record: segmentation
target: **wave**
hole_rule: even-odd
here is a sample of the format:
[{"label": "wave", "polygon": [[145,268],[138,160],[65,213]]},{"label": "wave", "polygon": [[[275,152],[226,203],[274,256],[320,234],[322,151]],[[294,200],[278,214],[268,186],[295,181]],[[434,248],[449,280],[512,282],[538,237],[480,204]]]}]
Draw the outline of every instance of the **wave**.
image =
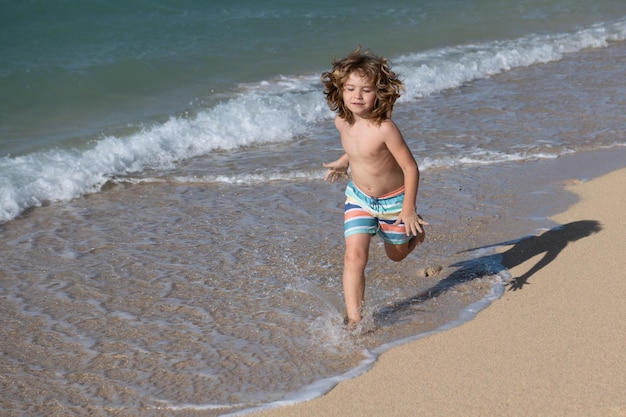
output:
[{"label": "wave", "polygon": [[[122,177],[111,179],[115,183],[127,183],[131,184],[156,183],[201,185],[223,185],[246,186],[265,184],[275,182],[322,181],[326,173],[326,169],[312,169],[308,170],[281,172],[265,172],[261,174],[209,175],[200,176],[196,175],[190,176],[182,176],[178,175],[159,177],[152,176],[148,177]],[[430,169],[451,168],[462,166],[491,165],[509,162],[556,158],[562,155],[575,152],[567,149],[558,154],[542,153],[535,154],[522,152],[509,154],[501,152],[479,150],[470,155],[435,158],[424,157],[420,162],[420,170],[425,171]]]},{"label": "wave", "polygon": [[514,40],[495,41],[488,43],[464,45],[405,55],[394,61],[394,70],[405,77],[407,93],[404,97],[405,101],[429,95],[433,93],[461,86],[466,83],[491,76],[518,68],[561,60],[566,54],[577,52],[585,49],[607,47],[610,42],[622,41],[626,39],[626,18],[614,22],[597,24],[590,27],[571,33],[543,35],[532,35]]},{"label": "wave", "polygon": [[256,93],[250,93],[218,105],[211,109],[200,113],[193,119],[171,118],[163,124],[148,128],[127,137],[108,136],[98,140],[93,148],[85,150],[53,150],[14,157],[0,158],[0,221],[8,221],[19,215],[27,208],[40,206],[50,201],[67,201],[88,193],[97,192],[102,186],[113,178],[140,172],[147,169],[160,170],[171,168],[178,161],[206,154],[216,150],[228,150],[250,145],[260,145],[273,142],[287,141],[306,130],[308,122],[325,116],[329,113],[315,93],[276,96]]},{"label": "wave", "polygon": [[[220,150],[234,150],[243,146],[259,146],[270,143],[287,142],[307,132],[313,124],[333,118],[324,100],[318,75],[283,77],[255,84],[241,86],[236,95],[192,117],[172,117],[164,123],[149,127],[128,136],[104,136],[88,149],[52,150],[15,157],[8,156],[0,159],[0,222],[8,221],[20,215],[24,210],[53,201],[65,201],[98,191],[107,182],[149,169],[157,171],[174,167],[176,162]],[[406,102],[516,68],[559,60],[566,54],[589,48],[607,47],[611,41],[626,40],[626,18],[613,22],[599,24],[571,33],[529,36],[513,40],[450,47],[402,56],[392,62],[395,69],[405,81],[407,92],[400,100]],[[543,157],[539,155],[490,155],[487,149],[485,155],[469,155],[467,161],[460,158],[425,162],[424,168],[470,163],[491,163],[495,161]],[[267,176],[231,178],[215,177],[208,182],[248,183],[258,181],[297,179],[281,173]]]}]

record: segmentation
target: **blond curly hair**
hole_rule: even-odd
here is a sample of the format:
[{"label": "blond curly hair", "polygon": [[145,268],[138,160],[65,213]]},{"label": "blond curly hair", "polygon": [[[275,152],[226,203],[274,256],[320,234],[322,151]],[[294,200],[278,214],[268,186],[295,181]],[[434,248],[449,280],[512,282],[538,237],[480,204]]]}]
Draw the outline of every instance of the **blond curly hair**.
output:
[{"label": "blond curly hair", "polygon": [[332,111],[337,112],[338,116],[351,124],[354,122],[354,116],[343,102],[343,87],[351,73],[355,72],[371,81],[376,90],[376,103],[372,115],[372,120],[379,125],[386,119],[390,119],[395,102],[400,96],[400,91],[405,88],[403,83],[391,69],[386,58],[373,55],[368,50],[362,51],[359,46],[345,58],[333,61],[331,71],[323,72],[321,79],[325,86],[324,93],[328,104]]}]

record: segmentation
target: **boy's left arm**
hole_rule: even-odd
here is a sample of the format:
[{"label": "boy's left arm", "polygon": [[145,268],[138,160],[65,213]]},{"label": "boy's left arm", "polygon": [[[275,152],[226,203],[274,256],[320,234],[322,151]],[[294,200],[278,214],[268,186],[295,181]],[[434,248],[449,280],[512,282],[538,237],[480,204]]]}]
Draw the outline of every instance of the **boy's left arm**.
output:
[{"label": "boy's left arm", "polygon": [[407,152],[413,161],[412,165],[408,160],[404,165],[400,163],[404,176],[405,195],[401,213],[395,223],[404,222],[407,236],[411,235],[416,236],[423,232],[422,225],[427,224],[417,212],[416,203],[419,181],[419,169],[407,146]]},{"label": "boy's left arm", "polygon": [[404,178],[405,195],[402,210],[395,224],[404,222],[407,236],[412,235],[416,236],[423,232],[422,225],[428,224],[417,214],[416,207],[416,202],[420,176],[418,166],[408,146],[404,140],[399,130],[393,125],[394,128],[387,137],[386,143],[388,148],[403,172]]}]

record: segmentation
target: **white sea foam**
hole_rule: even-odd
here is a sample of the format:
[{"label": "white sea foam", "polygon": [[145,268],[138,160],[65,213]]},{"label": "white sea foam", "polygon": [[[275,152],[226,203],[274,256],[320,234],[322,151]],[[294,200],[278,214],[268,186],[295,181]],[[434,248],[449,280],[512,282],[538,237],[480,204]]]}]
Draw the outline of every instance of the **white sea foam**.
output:
[{"label": "white sea foam", "polygon": [[406,55],[394,61],[394,68],[404,79],[408,91],[401,100],[410,100],[447,89],[458,87],[470,81],[487,77],[521,67],[560,60],[566,54],[580,51],[584,49],[606,47],[610,41],[621,41],[626,39],[626,20],[620,20],[615,22],[600,24],[571,33],[543,35],[533,35],[514,40],[507,40],[478,44],[463,45]]},{"label": "white sea foam", "polygon": [[[206,175],[200,176],[143,177],[139,178],[121,177],[114,180],[118,183],[167,183],[190,184],[212,184],[245,185],[263,184],[273,182],[319,181],[326,175],[326,170],[309,170],[285,172],[265,172],[261,174]],[[490,165],[509,162],[542,159],[551,159],[558,158],[557,154],[542,153],[530,154],[521,152],[508,154],[503,152],[484,150],[475,150],[475,152],[462,157],[456,156],[436,158],[425,157],[420,160],[420,170],[425,171],[431,169],[473,165]],[[566,150],[559,155],[573,152]]]}]

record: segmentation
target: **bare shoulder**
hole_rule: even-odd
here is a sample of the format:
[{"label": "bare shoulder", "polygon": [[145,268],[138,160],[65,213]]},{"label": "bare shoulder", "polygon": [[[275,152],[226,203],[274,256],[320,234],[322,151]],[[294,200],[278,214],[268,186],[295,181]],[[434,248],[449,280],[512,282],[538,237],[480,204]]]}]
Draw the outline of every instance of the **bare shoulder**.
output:
[{"label": "bare shoulder", "polygon": [[402,135],[399,129],[393,120],[387,119],[380,124],[379,129],[380,134],[386,139],[402,139]]},{"label": "bare shoulder", "polygon": [[336,129],[340,131],[344,129],[349,126],[348,122],[339,116],[336,116],[335,119],[335,125]]}]

